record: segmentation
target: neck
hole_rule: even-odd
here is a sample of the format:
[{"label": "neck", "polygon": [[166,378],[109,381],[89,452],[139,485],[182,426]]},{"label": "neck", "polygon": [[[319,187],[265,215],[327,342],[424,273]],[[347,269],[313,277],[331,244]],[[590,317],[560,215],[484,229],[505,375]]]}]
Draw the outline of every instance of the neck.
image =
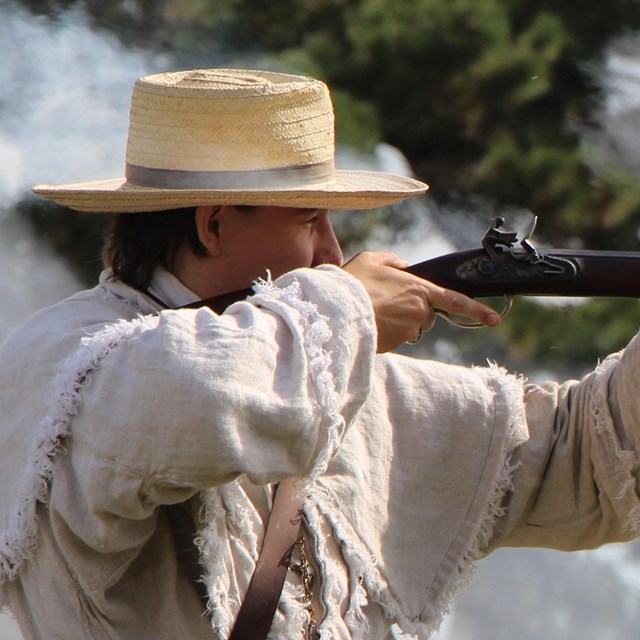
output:
[{"label": "neck", "polygon": [[216,268],[214,256],[200,257],[195,255],[190,250],[186,249],[178,252],[172,270],[173,275],[177,278],[190,290],[203,299],[209,298],[226,292]]}]

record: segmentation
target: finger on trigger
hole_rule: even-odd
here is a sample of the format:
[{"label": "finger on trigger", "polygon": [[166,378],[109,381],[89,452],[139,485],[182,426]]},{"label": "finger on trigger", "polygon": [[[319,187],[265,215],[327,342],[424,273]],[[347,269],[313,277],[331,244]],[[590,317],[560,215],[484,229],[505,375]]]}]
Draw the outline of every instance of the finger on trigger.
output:
[{"label": "finger on trigger", "polygon": [[448,313],[466,317],[492,327],[498,325],[501,321],[500,315],[493,309],[461,293],[435,286],[428,296],[433,307],[444,310]]}]

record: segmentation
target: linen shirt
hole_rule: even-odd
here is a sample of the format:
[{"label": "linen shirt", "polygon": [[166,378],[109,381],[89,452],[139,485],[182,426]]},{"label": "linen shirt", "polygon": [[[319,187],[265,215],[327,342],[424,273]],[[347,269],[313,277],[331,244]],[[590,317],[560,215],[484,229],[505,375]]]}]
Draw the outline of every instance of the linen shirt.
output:
[{"label": "linen shirt", "polygon": [[[318,574],[322,638],[386,638],[392,622],[424,639],[438,627],[450,601],[467,583],[477,559],[499,545],[536,545],[564,549],[586,548],[635,536],[640,510],[637,492],[639,405],[635,391],[640,356],[637,340],[581,381],[532,385],[495,367],[469,369],[392,355],[375,356],[375,318],[361,284],[336,267],[298,270],[258,287],[256,295],[219,316],[209,310],[160,310],[152,300],[104,274],[100,284],[36,315],[12,335],[0,350],[0,483],[0,561],[3,595],[27,639],[226,638],[255,566],[270,504],[269,484],[293,476],[306,495],[305,522]],[[289,579],[269,637],[302,639],[307,619],[299,584]],[[207,595],[207,613],[179,552],[185,536],[195,539]],[[194,298],[173,278],[161,274],[154,282],[153,293],[175,307]],[[176,532],[177,512],[186,530]]]}]

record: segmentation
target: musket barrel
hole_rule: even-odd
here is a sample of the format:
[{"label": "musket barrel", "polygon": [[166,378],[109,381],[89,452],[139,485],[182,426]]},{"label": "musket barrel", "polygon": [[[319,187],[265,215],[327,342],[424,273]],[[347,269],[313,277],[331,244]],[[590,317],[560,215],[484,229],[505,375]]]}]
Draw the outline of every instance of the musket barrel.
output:
[{"label": "musket barrel", "polygon": [[617,297],[640,297],[640,252],[575,251],[563,250],[550,250],[547,255],[570,260],[576,264],[577,271],[576,278],[569,288],[569,292],[558,294],[570,296]]},{"label": "musket barrel", "polygon": [[484,249],[475,249],[447,254],[410,266],[407,271],[449,289],[455,290],[474,298],[510,295],[562,296],[589,297],[640,297],[640,252],[618,252],[557,250],[541,251],[534,256],[526,253],[505,251],[490,257]]}]

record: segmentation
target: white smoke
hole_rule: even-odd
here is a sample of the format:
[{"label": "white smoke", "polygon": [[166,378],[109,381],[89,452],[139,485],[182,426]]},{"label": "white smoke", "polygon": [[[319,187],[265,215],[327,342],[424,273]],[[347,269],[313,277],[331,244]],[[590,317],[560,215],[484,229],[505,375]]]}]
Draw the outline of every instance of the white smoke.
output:
[{"label": "white smoke", "polygon": [[638,132],[638,123],[640,116],[640,35],[634,34],[619,39],[611,43],[602,64],[592,69],[592,75],[603,91],[603,97],[596,110],[597,129],[584,131],[584,139],[593,143],[588,158],[596,171],[608,171],[612,166],[623,167],[637,175],[640,171],[640,136]]},{"label": "white smoke", "polygon": [[18,218],[0,214],[0,287],[3,303],[0,312],[0,343],[15,326],[38,309],[51,304],[81,289],[81,284],[42,241],[35,239],[28,225]]},{"label": "white smoke", "polygon": [[5,206],[25,195],[36,182],[68,182],[121,176],[123,169],[128,111],[132,84],[139,76],[156,71],[163,62],[145,52],[125,49],[113,36],[90,30],[86,15],[80,10],[69,11],[54,19],[34,16],[17,6],[5,3],[0,20],[0,197]]},{"label": "white smoke", "polygon": [[[155,71],[164,61],[150,56],[147,52],[126,50],[113,36],[90,30],[87,16],[80,10],[67,11],[52,19],[34,16],[17,5],[5,2],[0,9],[0,200],[6,209],[28,194],[33,184],[41,182],[67,182],[122,176],[129,104],[132,84],[139,76]],[[43,242],[35,239],[21,220],[6,213],[0,216],[0,285],[4,300],[0,314],[0,340],[17,324],[34,311],[79,289],[81,285],[64,267]]]}]

